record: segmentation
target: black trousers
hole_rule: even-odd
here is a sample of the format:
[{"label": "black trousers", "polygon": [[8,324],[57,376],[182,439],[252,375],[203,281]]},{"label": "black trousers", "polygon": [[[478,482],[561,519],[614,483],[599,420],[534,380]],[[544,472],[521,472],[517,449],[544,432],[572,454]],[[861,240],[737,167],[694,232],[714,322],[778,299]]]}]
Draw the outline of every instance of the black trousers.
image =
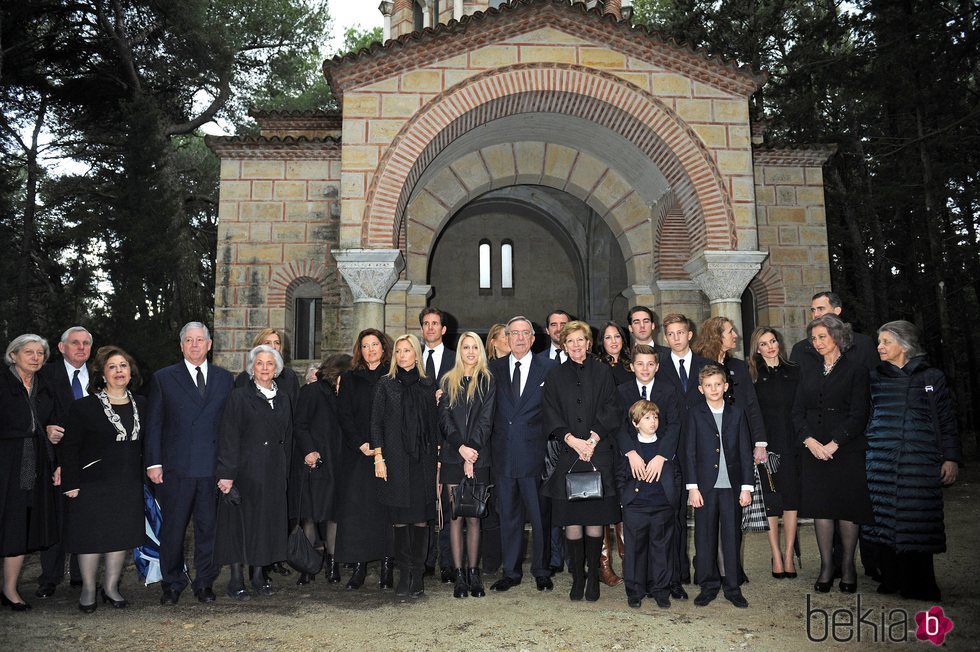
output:
[{"label": "black trousers", "polygon": [[628,597],[640,599],[647,595],[666,598],[675,570],[672,556],[676,511],[669,506],[627,505],[623,509],[623,525],[625,552],[623,564],[626,593]]},{"label": "black trousers", "polygon": [[541,478],[532,476],[521,478],[496,477],[496,482],[500,527],[503,576],[516,580],[522,579],[522,563],[524,548],[524,520],[530,520],[533,540],[531,566],[532,575],[537,578],[550,577],[548,565],[550,554],[550,512],[545,509],[540,498]]},{"label": "black trousers", "polygon": [[716,594],[722,586],[718,562],[719,544],[726,572],[723,590],[726,595],[738,594],[739,590],[738,576],[741,523],[741,508],[738,502],[738,490],[713,488],[702,493],[704,506],[695,510],[695,562],[698,581],[702,591]]},{"label": "black trousers", "polygon": [[171,473],[165,475],[163,484],[155,485],[157,499],[160,504],[162,519],[160,537],[160,560],[162,579],[162,588],[180,592],[188,585],[188,578],[184,568],[184,540],[187,527],[193,517],[194,524],[194,564],[196,572],[193,585],[195,591],[212,585],[221,569],[214,561],[214,550],[217,506],[216,483],[215,478],[180,478]]}]

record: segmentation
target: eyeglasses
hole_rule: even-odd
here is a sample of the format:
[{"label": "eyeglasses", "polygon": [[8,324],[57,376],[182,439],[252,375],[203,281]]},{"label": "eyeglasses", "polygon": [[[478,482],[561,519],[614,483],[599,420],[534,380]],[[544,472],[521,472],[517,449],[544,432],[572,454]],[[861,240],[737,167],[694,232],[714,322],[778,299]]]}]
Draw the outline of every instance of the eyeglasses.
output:
[{"label": "eyeglasses", "polygon": [[532,331],[528,330],[512,330],[508,331],[508,335],[512,335],[516,337],[529,337],[532,335]]}]

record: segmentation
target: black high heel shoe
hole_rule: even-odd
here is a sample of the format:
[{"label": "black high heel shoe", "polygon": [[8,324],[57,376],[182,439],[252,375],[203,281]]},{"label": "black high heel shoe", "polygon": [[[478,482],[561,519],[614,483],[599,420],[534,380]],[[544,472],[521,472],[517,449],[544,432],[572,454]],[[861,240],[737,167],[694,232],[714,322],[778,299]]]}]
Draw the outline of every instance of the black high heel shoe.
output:
[{"label": "black high heel shoe", "polygon": [[82,604],[80,601],[78,604],[79,611],[86,614],[90,614],[95,612],[98,606],[98,602],[97,600],[92,603],[88,605]]},{"label": "black high heel shoe", "polygon": [[830,590],[833,584],[833,580],[827,581],[825,582],[817,580],[814,585],[814,590],[819,593],[829,593]]},{"label": "black high heel shoe", "polygon": [[27,611],[32,609],[31,604],[24,602],[12,602],[5,594],[0,591],[0,606],[9,607],[12,611],[19,612]]},{"label": "black high heel shoe", "polygon": [[[771,571],[772,577],[776,579],[783,579],[788,575],[784,572],[781,572]],[[771,558],[771,567],[774,562],[774,558]]]},{"label": "black high heel shoe", "polygon": [[128,606],[128,602],[125,599],[115,600],[108,596],[103,588],[101,591],[102,602],[105,603],[111,604],[112,607],[118,609],[125,608]]},{"label": "black high heel shoe", "polygon": [[857,590],[857,582],[850,583],[844,582],[842,579],[839,583],[839,590],[843,593],[854,594]]}]

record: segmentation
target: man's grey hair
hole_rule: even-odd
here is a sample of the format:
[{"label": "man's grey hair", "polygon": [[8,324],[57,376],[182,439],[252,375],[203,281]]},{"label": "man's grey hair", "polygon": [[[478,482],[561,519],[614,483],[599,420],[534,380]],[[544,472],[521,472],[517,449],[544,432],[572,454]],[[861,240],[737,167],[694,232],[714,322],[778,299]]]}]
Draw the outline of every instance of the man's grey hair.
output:
[{"label": "man's grey hair", "polygon": [[532,324],[531,320],[522,315],[512,317],[507,323],[506,326],[506,330],[509,335],[512,324],[516,322],[521,321],[526,322],[532,334],[533,334],[534,330],[533,322]]},{"label": "man's grey hair", "polygon": [[181,328],[178,341],[182,343],[187,332],[192,329],[203,329],[206,339],[211,340],[210,332],[205,324],[197,321],[192,321],[187,323]]},{"label": "man's grey hair", "polygon": [[67,344],[68,340],[73,333],[79,332],[83,332],[88,335],[90,343],[91,344],[93,340],[91,333],[84,327],[80,326],[73,326],[64,331],[59,341],[63,344]]}]

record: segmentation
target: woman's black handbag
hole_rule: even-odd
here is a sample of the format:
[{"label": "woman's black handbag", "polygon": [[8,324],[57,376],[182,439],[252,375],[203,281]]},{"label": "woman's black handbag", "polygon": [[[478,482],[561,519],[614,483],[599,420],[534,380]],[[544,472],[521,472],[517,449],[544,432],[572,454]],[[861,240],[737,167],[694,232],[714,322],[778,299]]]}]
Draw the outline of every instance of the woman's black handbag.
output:
[{"label": "woman's black handbag", "polygon": [[493,485],[481,483],[464,476],[461,482],[452,488],[453,518],[463,517],[470,518],[484,518],[488,512],[487,503],[489,499]]},{"label": "woman's black handbag", "polygon": [[569,501],[579,501],[603,498],[603,489],[601,472],[598,471],[594,465],[590,463],[592,471],[574,472],[575,464],[580,460],[576,459],[571,466],[566,474],[565,482],[566,486],[566,496]]},{"label": "woman's black handbag", "polygon": [[764,463],[757,465],[758,472],[761,483],[761,492],[767,518],[768,517],[777,517],[782,515],[784,510],[782,497],[776,488],[773,477],[769,464]]},{"label": "woman's black handbag", "polygon": [[[287,563],[299,572],[314,575],[321,570],[323,563],[323,555],[314,548],[307,537],[299,521],[288,536],[287,547]],[[300,508],[299,513],[302,514],[302,500],[309,486],[309,471],[301,489]]]}]

